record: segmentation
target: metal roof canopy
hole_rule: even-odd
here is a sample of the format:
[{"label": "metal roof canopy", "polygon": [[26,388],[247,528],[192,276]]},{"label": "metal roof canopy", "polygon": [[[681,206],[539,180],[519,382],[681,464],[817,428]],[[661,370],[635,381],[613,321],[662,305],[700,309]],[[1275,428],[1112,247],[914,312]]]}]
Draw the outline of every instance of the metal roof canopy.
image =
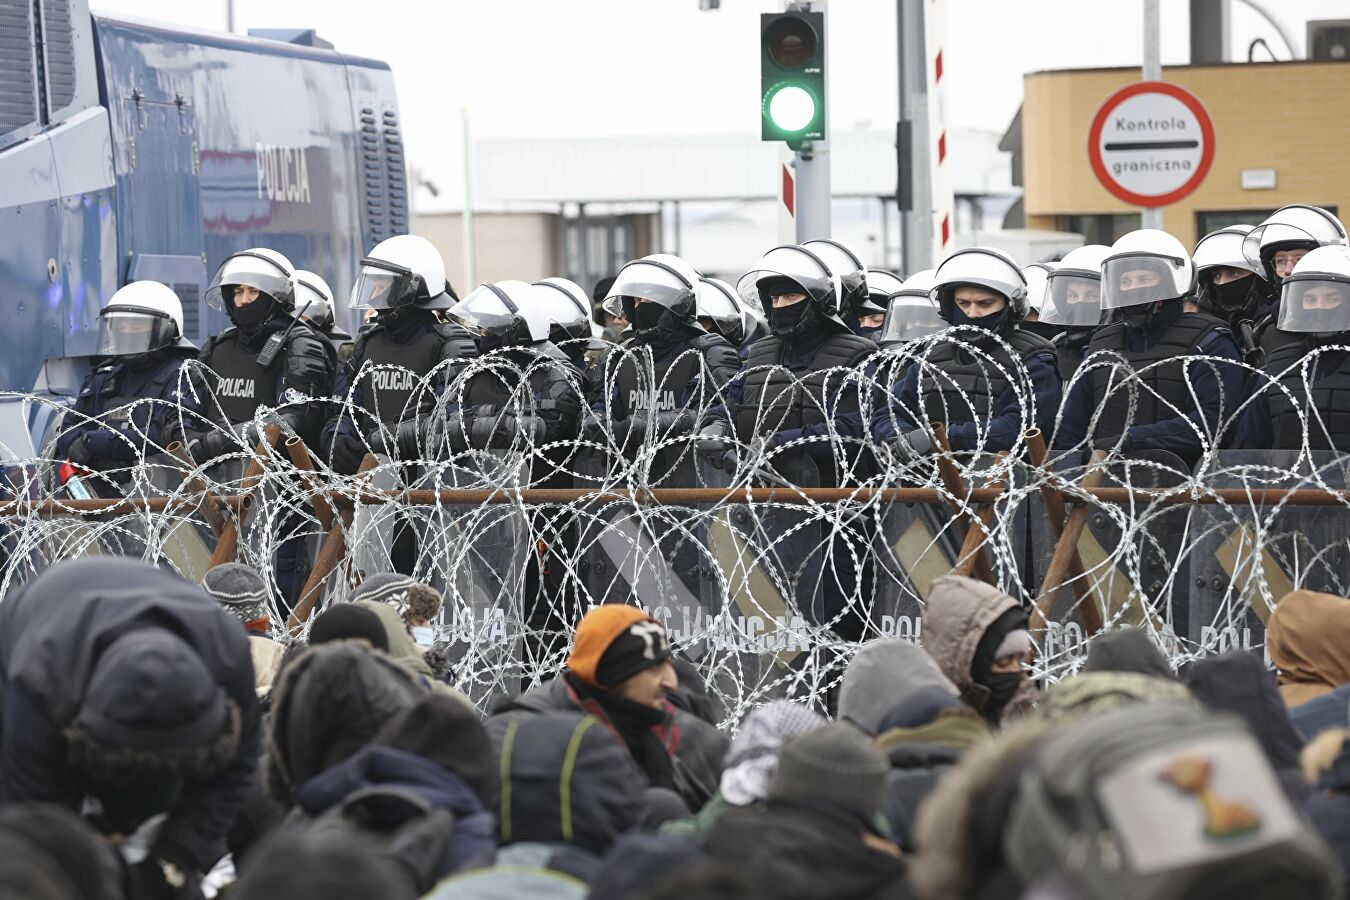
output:
[{"label": "metal roof canopy", "polygon": [[[746,200],[776,198],[778,145],[749,134],[561,139],[498,139],[474,141],[474,201],[510,203],[577,203]],[[894,133],[884,131],[835,132],[831,137],[832,195],[837,198],[893,196],[896,187],[897,169]],[[1006,155],[997,148],[999,133],[961,130],[952,134],[958,194],[1013,194]]]}]

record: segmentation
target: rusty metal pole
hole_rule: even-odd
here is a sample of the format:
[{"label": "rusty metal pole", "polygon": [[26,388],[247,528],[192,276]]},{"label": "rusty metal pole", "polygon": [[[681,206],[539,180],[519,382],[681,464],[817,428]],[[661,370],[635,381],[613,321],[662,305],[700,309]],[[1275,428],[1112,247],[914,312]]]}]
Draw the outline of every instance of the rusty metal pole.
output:
[{"label": "rusty metal pole", "polygon": [[[974,500],[951,457],[951,449],[944,422],[932,422],[930,426],[935,444],[942,451],[937,458],[938,472],[949,495],[948,500],[963,546],[971,539],[972,531],[978,537],[980,533],[974,517],[967,508]],[[990,584],[994,583],[993,571],[983,554],[973,554],[975,577]],[[967,506],[962,507],[963,498]],[[965,557],[958,557],[958,562]]]},{"label": "rusty metal pole", "polygon": [[224,526],[214,554],[207,568],[214,567],[234,560],[237,555],[239,530],[246,521],[252,505],[251,491],[260,478],[262,471],[262,458],[274,446],[280,435],[280,426],[274,423],[265,426],[264,434],[257,446],[241,483],[241,492],[245,498],[236,511],[234,515]]},{"label": "rusty metal pole", "polygon": [[[985,581],[992,585],[992,561],[982,552],[982,547],[987,543],[996,506],[992,502],[981,505],[975,520],[975,527],[970,528],[960,551],[953,574],[969,576],[982,561],[988,567],[991,577]],[[986,484],[985,488],[1002,490],[1006,488],[1005,480],[998,476],[992,476]],[[1006,460],[1007,452],[1000,452],[997,457],[1000,463]]]},{"label": "rusty metal pole", "polygon": [[[322,597],[324,583],[345,557],[347,552],[346,533],[351,526],[356,503],[364,502],[362,495],[366,492],[362,489],[355,500],[341,499],[336,517],[321,546],[300,597],[287,622],[287,629],[294,635],[298,634]],[[363,475],[378,465],[375,455],[367,453],[356,474]]]},{"label": "rusty metal pole", "polygon": [[[188,489],[201,497],[201,508],[209,526],[218,539],[224,528],[225,520],[217,500],[198,476],[193,476],[185,481]],[[183,466],[184,475],[196,468],[181,441],[175,441],[166,448],[166,452]]]},{"label": "rusty metal pole", "polygon": [[316,481],[314,469],[310,453],[304,443],[297,437],[292,437],[285,442],[285,448],[292,462],[301,473],[300,477],[311,496],[311,502],[322,530],[326,532],[332,528],[334,513],[326,493],[321,491]]},{"label": "rusty metal pole", "polygon": [[[1078,502],[1068,516],[1056,545],[1047,571],[1042,581],[1040,592],[1030,617],[1030,629],[1037,634],[1044,630],[1047,614],[1052,605],[1056,594],[1066,578],[1072,554],[1076,549],[1092,507],[1089,502]],[[1095,450],[1090,457],[1089,469],[1079,485],[1089,492],[1099,484],[1105,474],[1104,461],[1106,457],[1106,450]],[[1102,626],[1099,618],[1097,630]]]},{"label": "rusty metal pole", "polygon": [[[1064,531],[1067,516],[1064,495],[1054,483],[1053,474],[1044,467],[1049,453],[1040,429],[1033,429],[1026,434],[1029,461],[1041,472],[1039,491],[1057,542]],[[1094,633],[1102,627],[1101,609],[1087,579],[1086,571],[1076,543],[1069,550],[1067,574],[1068,581],[1082,612],[1084,624]]]}]

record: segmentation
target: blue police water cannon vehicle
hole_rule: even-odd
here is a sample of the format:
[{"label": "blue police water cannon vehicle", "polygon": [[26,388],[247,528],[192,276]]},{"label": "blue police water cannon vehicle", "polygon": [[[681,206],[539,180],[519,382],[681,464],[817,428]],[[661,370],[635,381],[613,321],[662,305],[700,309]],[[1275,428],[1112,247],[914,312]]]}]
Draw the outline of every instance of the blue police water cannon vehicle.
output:
[{"label": "blue police water cannon vehicle", "polygon": [[[31,392],[60,403],[72,398],[89,367],[99,309],[120,285],[150,278],[171,285],[183,302],[187,337],[198,342],[229,324],[202,299],[216,266],[230,253],[252,246],[267,246],[326,279],[336,293],[339,324],[351,325],[345,305],[359,259],[378,241],[409,230],[407,188],[402,133],[392,75],[386,63],[341,54],[310,31],[254,32],[245,38],[90,13],[86,0],[0,0],[0,311],[0,392]],[[11,461],[36,455],[53,425],[54,406],[6,394],[0,397],[0,452]]]}]

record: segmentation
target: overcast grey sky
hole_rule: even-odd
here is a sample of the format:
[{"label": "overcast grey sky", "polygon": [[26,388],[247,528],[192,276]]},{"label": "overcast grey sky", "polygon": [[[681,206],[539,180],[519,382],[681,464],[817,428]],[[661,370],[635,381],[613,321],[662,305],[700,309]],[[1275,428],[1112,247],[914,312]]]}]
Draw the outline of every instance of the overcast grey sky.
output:
[{"label": "overcast grey sky", "polygon": [[[439,205],[457,205],[461,175],[460,108],[468,108],[474,137],[606,136],[758,131],[757,14],[782,7],[771,0],[723,0],[719,11],[700,11],[698,0],[387,0],[357,4],[315,0],[236,0],[236,30],[263,27],[313,27],[341,51],[386,60],[395,73],[411,164],[443,187]],[[1023,73],[1047,69],[1140,64],[1143,0],[950,0],[947,64],[951,124],[1002,131],[1020,104]],[[831,127],[893,128],[897,110],[895,0],[829,0],[829,38]],[[92,0],[96,11],[220,30],[225,26],[225,0]],[[1262,0],[1280,17],[1302,53],[1306,19],[1350,17],[1350,0]],[[1189,34],[1186,0],[1163,0],[1163,63],[1187,62]],[[1243,4],[1233,2],[1232,54],[1242,60],[1253,37],[1264,36],[1280,59],[1290,56],[1272,29]]]}]

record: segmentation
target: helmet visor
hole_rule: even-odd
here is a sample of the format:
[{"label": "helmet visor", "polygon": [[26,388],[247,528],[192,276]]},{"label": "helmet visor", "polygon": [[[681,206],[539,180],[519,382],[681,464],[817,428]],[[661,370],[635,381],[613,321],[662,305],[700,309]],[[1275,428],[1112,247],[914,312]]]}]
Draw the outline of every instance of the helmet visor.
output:
[{"label": "helmet visor", "polygon": [[910,295],[902,295],[891,299],[880,339],[882,343],[892,343],[909,341],[929,336],[944,329],[949,326],[940,316],[938,310],[928,297],[921,298]]},{"label": "helmet visor", "polygon": [[410,270],[381,261],[367,258],[362,260],[362,267],[352,291],[351,307],[360,309],[387,310],[411,305],[416,301],[422,280]]},{"label": "helmet visor", "polygon": [[103,310],[99,316],[95,356],[131,356],[165,348],[177,339],[177,328],[172,318],[160,311],[144,308],[118,306]]},{"label": "helmet visor", "polygon": [[448,316],[474,333],[495,336],[506,336],[514,333],[521,318],[518,310],[512,308],[513,304],[490,285],[482,285],[448,310]]},{"label": "helmet visor", "polygon": [[1101,281],[1101,305],[1104,310],[1116,310],[1180,297],[1177,286],[1185,271],[1187,261],[1151,253],[1143,254],[1125,254],[1109,258],[1103,263]]},{"label": "helmet visor", "polygon": [[771,309],[773,297],[794,294],[801,294],[818,302],[833,293],[833,284],[827,275],[816,276],[805,273],[766,269],[757,269],[749,272],[738,282],[737,291],[743,300],[763,310]]},{"label": "helmet visor", "polygon": [[644,300],[658,304],[667,309],[674,309],[694,298],[694,288],[687,284],[679,273],[652,262],[641,260],[625,266],[619,273],[607,294],[603,304],[605,311],[614,316],[624,316],[624,299]]},{"label": "helmet visor", "polygon": [[1277,328],[1282,331],[1302,333],[1329,333],[1350,331],[1350,278],[1318,273],[1309,273],[1305,275],[1292,275],[1284,281]]},{"label": "helmet visor", "polygon": [[206,298],[210,307],[227,312],[234,293],[238,287],[250,287],[285,304],[289,303],[293,296],[293,288],[290,274],[283,271],[269,258],[244,252],[230,257],[221,266],[207,291]]},{"label": "helmet visor", "polygon": [[1102,323],[1103,317],[1101,298],[1101,278],[1098,273],[1085,270],[1059,270],[1048,278],[1044,302],[1040,310],[1040,321],[1050,324],[1072,327],[1094,327]]}]

